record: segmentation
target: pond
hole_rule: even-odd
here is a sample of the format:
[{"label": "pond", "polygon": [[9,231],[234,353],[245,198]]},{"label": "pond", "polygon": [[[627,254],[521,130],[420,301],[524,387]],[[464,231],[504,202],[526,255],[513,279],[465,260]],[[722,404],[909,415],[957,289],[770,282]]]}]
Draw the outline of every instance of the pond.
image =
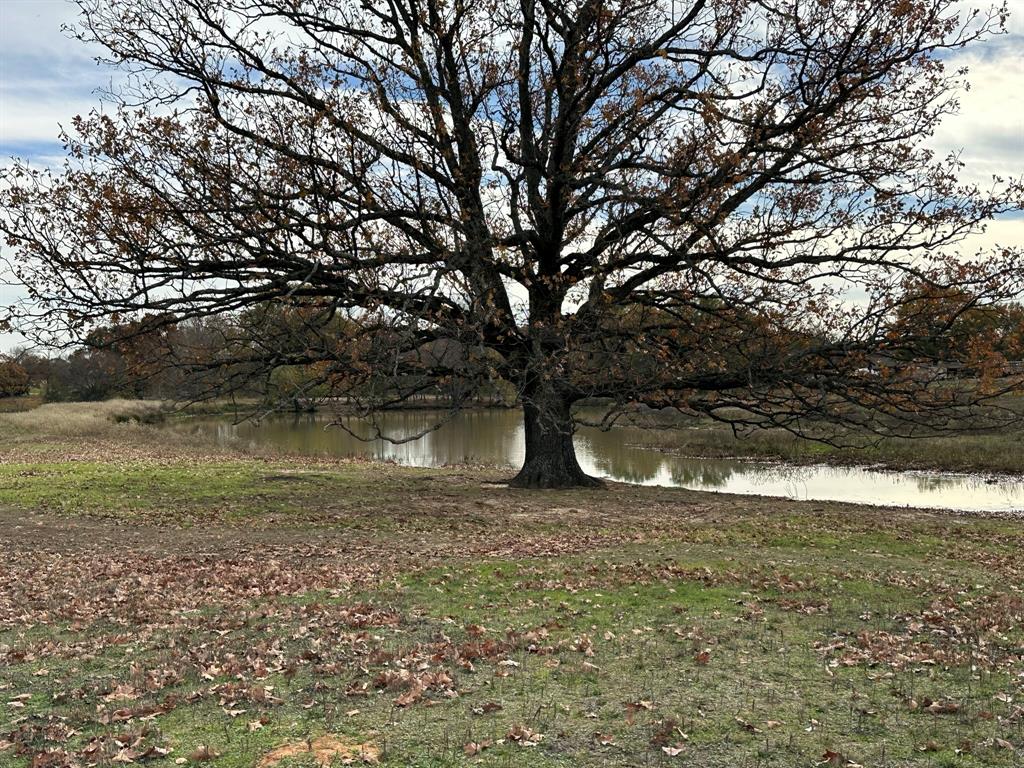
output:
[{"label": "pond", "polygon": [[[575,437],[578,458],[585,472],[621,482],[796,499],[846,501],[858,503],[971,511],[1024,511],[1024,478],[995,478],[951,473],[901,472],[824,465],[796,466],[745,460],[688,458],[637,447],[640,429],[619,427],[608,431],[583,426]],[[215,435],[221,441],[273,445],[294,453],[346,457],[355,456],[370,457],[415,466],[437,466],[474,463],[518,468],[523,459],[524,439],[521,415],[517,410],[483,409],[463,411],[439,429],[411,442],[363,441],[337,426],[328,426],[329,418],[316,415],[278,416],[237,424],[227,419],[200,419],[193,422],[196,428]],[[444,415],[437,410],[388,411],[377,418],[384,434],[397,439],[427,429]],[[371,435],[369,424],[353,417],[345,420],[348,429],[363,437]]]}]

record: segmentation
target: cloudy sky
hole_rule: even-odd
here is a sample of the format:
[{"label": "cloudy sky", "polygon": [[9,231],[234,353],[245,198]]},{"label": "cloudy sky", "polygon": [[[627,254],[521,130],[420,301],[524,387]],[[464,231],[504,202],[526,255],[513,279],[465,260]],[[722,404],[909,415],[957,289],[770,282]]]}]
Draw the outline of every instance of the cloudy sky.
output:
[{"label": "cloudy sky", "polygon": [[[97,91],[110,84],[112,73],[93,62],[95,52],[68,37],[61,27],[75,20],[75,7],[70,0],[0,0],[0,165],[16,155],[42,165],[57,163],[60,154],[59,125],[68,125],[72,116],[87,112],[98,102]],[[966,64],[970,69],[971,90],[963,95],[961,113],[944,123],[934,140],[937,149],[963,152],[966,179],[987,180],[995,173],[1010,175],[1024,174],[1024,0],[1009,0],[1011,33],[970,49],[952,60],[951,65]],[[1024,217],[1011,217],[992,224],[980,243],[1024,247]],[[0,278],[0,305],[11,301],[18,294]],[[18,339],[0,334],[0,351],[12,345]]]}]

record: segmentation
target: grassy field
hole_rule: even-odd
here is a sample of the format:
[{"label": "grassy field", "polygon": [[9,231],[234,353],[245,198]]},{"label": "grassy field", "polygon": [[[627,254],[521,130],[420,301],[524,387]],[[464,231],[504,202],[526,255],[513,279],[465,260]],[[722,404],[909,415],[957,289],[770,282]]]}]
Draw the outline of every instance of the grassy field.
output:
[{"label": "grassy field", "polygon": [[152,424],[144,405],[47,406],[28,413],[0,415],[0,766],[40,768],[125,764],[248,767],[382,764],[388,766],[758,766],[1022,766],[1024,753],[1024,519],[959,516],[613,485],[603,491],[523,492],[501,486],[501,474],[465,469],[419,470],[379,464],[240,453]]}]

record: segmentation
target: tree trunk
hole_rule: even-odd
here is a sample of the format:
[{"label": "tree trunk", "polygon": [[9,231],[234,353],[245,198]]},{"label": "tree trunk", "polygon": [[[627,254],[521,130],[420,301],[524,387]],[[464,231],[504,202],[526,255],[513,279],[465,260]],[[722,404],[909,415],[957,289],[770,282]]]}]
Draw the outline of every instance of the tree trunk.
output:
[{"label": "tree trunk", "polygon": [[584,473],[578,464],[573,443],[573,430],[569,400],[548,388],[538,388],[524,396],[523,405],[526,441],[525,463],[519,473],[509,484],[514,488],[538,488],[601,487],[601,481]]}]

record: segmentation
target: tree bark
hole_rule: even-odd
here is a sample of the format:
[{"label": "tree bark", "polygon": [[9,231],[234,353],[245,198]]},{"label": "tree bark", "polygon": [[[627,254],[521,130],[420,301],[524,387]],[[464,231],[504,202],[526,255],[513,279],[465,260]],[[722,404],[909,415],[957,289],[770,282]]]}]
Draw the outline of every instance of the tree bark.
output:
[{"label": "tree bark", "polygon": [[573,427],[570,410],[572,402],[549,387],[538,388],[524,395],[523,404],[526,444],[525,462],[521,470],[510,483],[512,487],[541,489],[583,487],[599,487],[603,485],[600,480],[583,472],[577,460],[573,440]]}]

